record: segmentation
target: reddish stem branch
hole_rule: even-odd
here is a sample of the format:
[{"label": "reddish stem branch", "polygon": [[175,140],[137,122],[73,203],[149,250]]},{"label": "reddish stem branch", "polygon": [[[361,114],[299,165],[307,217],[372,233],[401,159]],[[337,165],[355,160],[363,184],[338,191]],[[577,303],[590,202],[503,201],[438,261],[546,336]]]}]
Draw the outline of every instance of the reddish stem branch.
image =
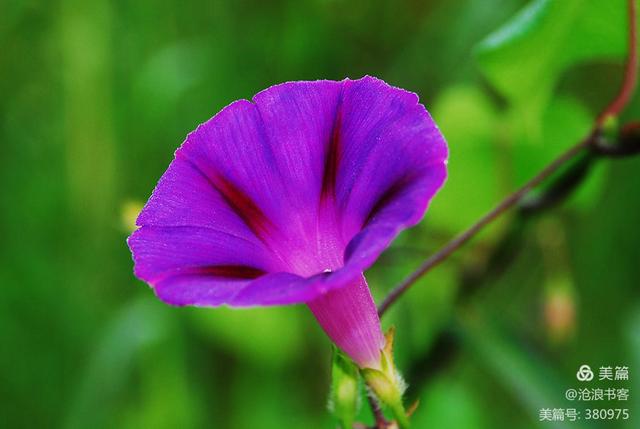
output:
[{"label": "reddish stem branch", "polygon": [[374,417],[375,423],[373,429],[385,429],[387,426],[387,422],[385,418],[383,413],[375,399],[369,395],[367,395],[368,401],[372,411]]},{"label": "reddish stem branch", "polygon": [[531,190],[556,171],[568,161],[572,159],[584,149],[592,143],[593,139],[591,134],[590,136],[568,150],[548,165],[532,179],[515,192],[511,194],[469,228],[454,238],[436,253],[423,262],[421,266],[390,292],[379,307],[378,312],[381,317],[395,301],[420,278],[451,255],[487,225],[499,217],[517,203]]},{"label": "reddish stem branch", "polygon": [[622,111],[629,101],[635,87],[637,78],[637,21],[635,0],[628,0],[629,26],[629,37],[627,61],[622,87],[614,99],[596,119],[593,130],[585,139],[569,149],[549,164],[533,178],[515,192],[511,194],[469,228],[449,241],[444,247],[423,262],[420,267],[411,274],[388,294],[379,307],[378,312],[381,317],[412,285],[423,276],[446,259],[484,228],[521,201],[526,194],[587,148],[592,145],[601,131],[603,124],[609,117],[616,116]]}]

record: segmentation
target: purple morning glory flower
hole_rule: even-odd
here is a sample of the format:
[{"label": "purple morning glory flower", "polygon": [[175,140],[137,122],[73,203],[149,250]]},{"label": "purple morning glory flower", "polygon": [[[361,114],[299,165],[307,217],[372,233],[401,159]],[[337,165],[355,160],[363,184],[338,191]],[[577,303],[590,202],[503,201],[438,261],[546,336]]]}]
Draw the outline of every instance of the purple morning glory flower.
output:
[{"label": "purple morning glory flower", "polygon": [[252,101],[235,101],[188,135],[136,221],[139,228],[127,239],[135,261],[135,275],[152,286],[160,299],[174,305],[246,307],[306,303],[328,336],[361,367],[378,368],[384,341],[376,308],[363,274],[402,230],[417,223],[446,177],[447,148],[441,133],[416,95],[369,76],[358,80],[293,82],[273,86],[257,94]]}]

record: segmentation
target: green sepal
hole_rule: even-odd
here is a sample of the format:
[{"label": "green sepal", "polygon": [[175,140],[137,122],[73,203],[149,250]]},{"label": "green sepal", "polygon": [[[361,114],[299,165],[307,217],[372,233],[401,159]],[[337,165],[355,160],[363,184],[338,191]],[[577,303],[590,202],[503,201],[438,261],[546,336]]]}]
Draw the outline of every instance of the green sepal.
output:
[{"label": "green sepal", "polygon": [[336,347],[334,346],[333,350],[332,371],[332,382],[329,405],[330,409],[339,421],[343,429],[351,429],[354,422],[360,406],[360,374],[355,363]]},{"label": "green sepal", "polygon": [[395,334],[395,328],[391,327],[385,335],[386,341],[385,346],[381,354],[380,369],[370,368],[363,368],[360,371],[371,393],[381,404],[393,414],[394,418],[401,429],[405,429],[409,427],[409,420],[402,401],[402,396],[406,388],[406,385],[395,366],[393,358],[393,346]]}]

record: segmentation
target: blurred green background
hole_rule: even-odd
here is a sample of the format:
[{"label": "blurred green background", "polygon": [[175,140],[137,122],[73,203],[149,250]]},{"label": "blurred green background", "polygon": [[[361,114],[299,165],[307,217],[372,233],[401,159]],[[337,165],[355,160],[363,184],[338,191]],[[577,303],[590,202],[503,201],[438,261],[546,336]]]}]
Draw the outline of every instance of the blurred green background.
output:
[{"label": "blurred green background", "polygon": [[[627,21],[624,0],[484,0],[382,1],[360,0],[164,2],[3,0],[0,4],[0,130],[3,194],[0,213],[0,428],[331,428],[337,426],[327,410],[330,345],[304,306],[249,310],[173,308],[161,304],[144,284],[134,278],[126,240],[136,214],[187,133],[235,99],[248,98],[266,86],[289,80],[357,78],[367,73],[418,93],[441,127],[450,145],[450,179],[419,227],[404,233],[367,276],[378,301],[419,262],[589,131],[593,119],[619,87],[624,60]],[[422,401],[414,417],[416,428],[465,428],[638,427],[640,387],[640,251],[640,159],[599,160],[575,194],[559,208],[539,216],[508,216],[418,283],[382,321],[397,326],[397,360],[410,385],[409,398]],[[566,402],[563,390],[576,386],[575,373],[584,362],[595,367],[629,365],[631,381],[613,383],[631,390],[629,402],[594,404],[632,410],[629,422],[539,423],[539,408],[586,408],[594,405]],[[623,118],[638,118],[640,103],[634,102]],[[371,422],[368,409],[363,406],[361,419]]]}]

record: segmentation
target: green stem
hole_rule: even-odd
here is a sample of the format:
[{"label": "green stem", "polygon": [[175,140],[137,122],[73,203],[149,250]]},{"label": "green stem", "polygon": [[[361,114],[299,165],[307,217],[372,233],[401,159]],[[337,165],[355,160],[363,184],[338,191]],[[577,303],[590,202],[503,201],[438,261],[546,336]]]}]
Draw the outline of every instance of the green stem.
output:
[{"label": "green stem", "polygon": [[352,429],[353,427],[353,423],[354,423],[352,419],[346,419],[346,418],[340,421],[340,425],[342,429]]},{"label": "green stem", "polygon": [[408,429],[410,426],[409,419],[407,416],[401,400],[392,405],[390,409],[395,419],[398,424],[400,429]]}]

